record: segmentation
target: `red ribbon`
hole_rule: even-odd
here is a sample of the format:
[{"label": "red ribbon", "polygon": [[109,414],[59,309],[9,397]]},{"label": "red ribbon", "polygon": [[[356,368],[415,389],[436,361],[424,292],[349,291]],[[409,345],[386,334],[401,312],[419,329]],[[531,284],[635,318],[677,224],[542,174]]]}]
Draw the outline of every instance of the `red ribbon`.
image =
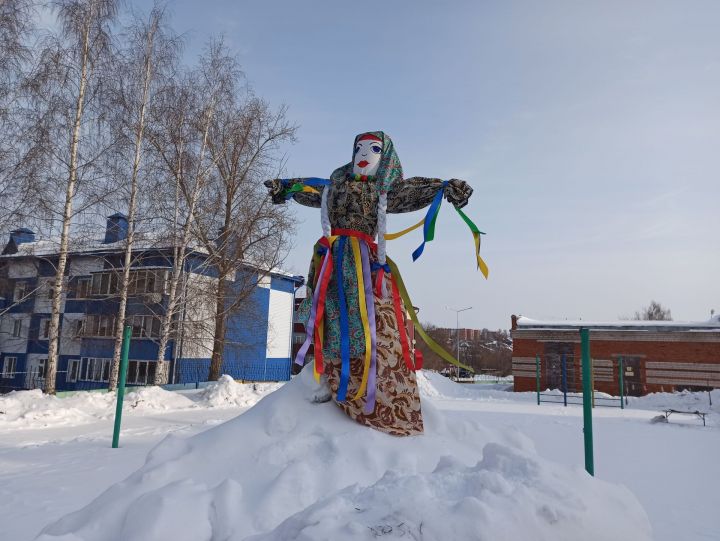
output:
[{"label": "red ribbon", "polygon": [[376,279],[376,296],[382,298],[382,286],[384,274],[385,273],[384,268],[381,267],[377,272]]},{"label": "red ribbon", "polygon": [[323,321],[325,308],[325,303],[328,285],[333,272],[332,246],[327,238],[323,237],[317,243],[327,248],[324,257],[328,258],[326,270],[319,285],[320,288],[319,293],[315,320],[314,343],[315,365],[316,372],[319,374],[324,374],[324,369],[322,345],[320,338],[320,327],[319,323]]},{"label": "red ribbon", "polygon": [[396,281],[393,276],[391,280],[392,288],[392,294],[395,314],[398,325],[398,329],[400,336],[404,361],[407,367],[411,371],[415,371],[416,369],[412,362],[410,355],[408,338],[407,335],[407,330],[405,326],[405,320],[401,305],[399,291]]},{"label": "red ribbon", "polygon": [[376,250],[376,245],[373,238],[369,235],[360,231],[355,230],[351,229],[337,228],[333,228],[331,231],[331,235],[336,236],[346,236],[355,237],[365,241],[373,250]]}]

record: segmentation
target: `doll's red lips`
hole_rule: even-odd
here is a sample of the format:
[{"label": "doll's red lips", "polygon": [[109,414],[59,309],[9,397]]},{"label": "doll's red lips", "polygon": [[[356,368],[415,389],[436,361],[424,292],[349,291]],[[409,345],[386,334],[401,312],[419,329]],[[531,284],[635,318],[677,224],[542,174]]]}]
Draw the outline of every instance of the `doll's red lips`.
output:
[{"label": "doll's red lips", "polygon": [[358,168],[359,167],[362,168],[366,167],[369,163],[368,161],[363,160],[357,163]]}]

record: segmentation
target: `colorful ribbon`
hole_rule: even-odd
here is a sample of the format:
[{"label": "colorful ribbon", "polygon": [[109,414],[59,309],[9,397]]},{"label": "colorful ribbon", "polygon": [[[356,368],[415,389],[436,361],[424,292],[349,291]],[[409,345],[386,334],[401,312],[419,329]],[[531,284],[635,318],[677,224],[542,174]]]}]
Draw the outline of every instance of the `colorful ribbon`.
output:
[{"label": "colorful ribbon", "polygon": [[486,233],[480,231],[477,227],[461,209],[455,207],[457,212],[470,229],[473,235],[475,247],[475,251],[478,267],[486,279],[488,278],[489,271],[488,267],[481,257],[480,254],[480,235],[484,234]]},{"label": "colorful ribbon", "polygon": [[388,264],[381,265],[377,262],[373,262],[371,267],[372,271],[377,271],[375,284],[376,290],[376,295],[380,298],[384,297],[382,288],[384,275],[391,273],[390,268]]},{"label": "colorful ribbon", "polygon": [[289,200],[294,194],[303,192],[308,193],[313,193],[319,195],[319,191],[314,187],[327,186],[332,182],[328,179],[324,179],[313,177],[302,179],[302,182],[294,182],[294,179],[280,179],[282,183],[285,187],[283,192],[286,200]]},{"label": "colorful ribbon", "polygon": [[[306,331],[306,339],[298,352],[295,362],[300,365],[304,365],[305,357],[313,340],[314,332],[314,328],[315,322],[320,318],[317,318],[318,306],[324,306],[324,303],[320,304],[319,302],[322,290],[322,287],[316,287],[314,293]],[[330,256],[324,258],[320,274],[319,283],[322,283],[327,270],[328,265],[331,260]],[[319,372],[322,373],[322,368]]]},{"label": "colorful ribbon", "polygon": [[[418,259],[422,254],[426,243],[434,240],[435,228],[438,215],[445,189],[449,181],[443,181],[443,185],[434,198],[424,218],[417,223],[403,230],[393,233],[386,233],[384,236],[386,240],[394,240],[418,228],[423,225],[423,241],[419,247],[413,252],[412,256],[414,261]],[[487,280],[489,273],[489,268],[480,255],[481,235],[486,234],[479,230],[469,217],[458,207],[454,207],[462,219],[470,229],[473,235],[477,265],[483,275]]]},{"label": "colorful ribbon", "polygon": [[426,243],[434,240],[435,227],[440,207],[443,199],[444,189],[447,185],[448,181],[443,181],[442,188],[438,191],[433,200],[423,221],[423,241],[417,249],[412,254],[413,261],[417,260],[422,255]]},{"label": "colorful ribbon", "polygon": [[[410,371],[414,371],[415,367],[410,356],[409,345],[405,320],[400,300],[400,296],[395,268],[391,273],[391,285],[394,311],[398,327],[398,332],[400,336],[401,345],[403,357],[406,366]],[[412,306],[406,303],[405,306],[411,313],[413,311]]]}]

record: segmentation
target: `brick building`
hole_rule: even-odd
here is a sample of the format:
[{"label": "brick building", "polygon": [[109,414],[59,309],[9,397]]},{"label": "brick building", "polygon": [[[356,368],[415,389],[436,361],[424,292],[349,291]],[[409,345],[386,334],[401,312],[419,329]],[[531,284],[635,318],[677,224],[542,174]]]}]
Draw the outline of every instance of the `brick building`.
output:
[{"label": "brick building", "polygon": [[540,388],[562,388],[563,365],[565,366],[566,384],[569,391],[582,389],[580,338],[580,328],[590,329],[590,346],[593,363],[593,385],[596,390],[615,395],[619,395],[619,366],[622,359],[625,393],[638,396],[653,392],[670,392],[682,389],[701,390],[720,387],[720,316],[716,315],[706,322],[645,321],[590,322],[576,321],[538,321],[523,317],[512,316],[513,362],[514,391],[536,391],[536,356],[540,357]]}]

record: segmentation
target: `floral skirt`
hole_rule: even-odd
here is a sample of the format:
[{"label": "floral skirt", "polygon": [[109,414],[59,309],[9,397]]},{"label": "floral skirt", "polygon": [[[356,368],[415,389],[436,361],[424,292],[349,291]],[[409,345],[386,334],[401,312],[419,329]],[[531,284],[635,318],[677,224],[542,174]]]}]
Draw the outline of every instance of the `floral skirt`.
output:
[{"label": "floral skirt", "polygon": [[[386,433],[397,436],[417,435],[423,433],[423,423],[419,393],[415,373],[408,368],[403,359],[399,327],[403,322],[398,323],[395,316],[392,299],[375,297],[377,350],[376,404],[374,410],[369,414],[364,414],[365,396],[353,399],[361,383],[364,364],[364,359],[351,357],[350,362],[350,377],[348,385],[347,400],[337,403],[349,417],[362,424]],[[325,369],[334,398],[336,400],[341,370],[341,359],[337,357],[325,357]]]}]

